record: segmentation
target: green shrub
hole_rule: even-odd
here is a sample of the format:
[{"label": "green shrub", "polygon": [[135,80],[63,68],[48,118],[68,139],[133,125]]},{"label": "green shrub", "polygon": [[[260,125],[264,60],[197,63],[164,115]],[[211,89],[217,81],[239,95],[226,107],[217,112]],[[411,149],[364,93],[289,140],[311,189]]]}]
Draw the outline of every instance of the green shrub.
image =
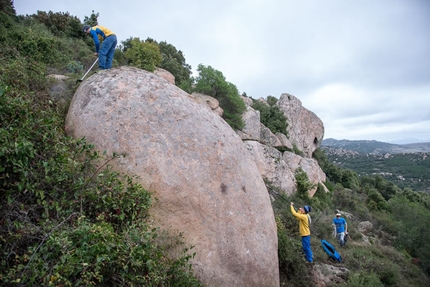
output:
[{"label": "green shrub", "polygon": [[307,279],[307,272],[305,260],[302,251],[301,243],[299,239],[295,239],[289,233],[285,227],[280,217],[276,217],[277,230],[278,236],[278,254],[280,277],[281,282],[288,282],[297,286],[311,286],[311,282]]},{"label": "green shrub", "polygon": [[316,191],[314,195],[311,199],[311,204],[314,208],[322,210],[326,208],[331,208],[332,206],[332,201],[331,199],[332,193],[326,191],[323,185],[319,183]]},{"label": "green shrub", "polygon": [[316,186],[310,182],[307,174],[300,166],[295,172],[295,178],[296,182],[297,194],[300,198],[306,201],[310,200],[309,199],[309,191]]},{"label": "green shrub", "polygon": [[348,280],[344,283],[338,285],[338,286],[347,287],[366,287],[370,286],[375,287],[381,287],[386,286],[379,280],[378,275],[371,271],[363,271],[361,272],[353,272],[349,275]]},{"label": "green shrub", "polygon": [[157,68],[161,62],[162,58],[159,47],[156,43],[142,41],[138,38],[134,38],[130,40],[131,47],[125,51],[125,55],[128,60],[130,65],[152,72]]},{"label": "green shrub", "polygon": [[252,108],[260,112],[260,122],[268,128],[273,133],[281,133],[288,136],[287,129],[288,126],[287,119],[284,114],[280,111],[279,107],[275,105],[278,100],[274,97],[269,96],[267,100],[269,105],[259,100],[253,100]]},{"label": "green shrub", "polygon": [[240,96],[236,86],[234,84],[227,82],[225,78],[221,72],[216,70],[210,66],[205,66],[201,64],[198,67],[199,76],[196,79],[196,83],[194,91],[216,98],[219,102],[220,107],[224,110],[223,117],[230,126],[234,129],[241,129],[245,126],[241,116],[246,109],[245,103]]}]

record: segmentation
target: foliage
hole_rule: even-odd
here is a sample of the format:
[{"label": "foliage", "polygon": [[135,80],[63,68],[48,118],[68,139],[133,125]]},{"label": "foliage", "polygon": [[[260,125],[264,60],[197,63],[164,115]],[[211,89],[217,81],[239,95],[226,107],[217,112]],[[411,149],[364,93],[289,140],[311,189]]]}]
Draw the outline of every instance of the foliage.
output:
[{"label": "foliage", "polygon": [[423,208],[422,205],[416,202],[412,202],[405,197],[400,195],[393,198],[389,203],[390,208],[393,216],[393,220],[396,221],[399,227],[398,232],[396,235],[395,246],[400,250],[404,250],[411,256],[415,258],[419,258],[420,265],[430,274],[430,244],[429,240],[430,236],[430,230],[428,227],[428,222],[430,222],[430,210],[427,208]]},{"label": "foliage", "polygon": [[175,79],[175,84],[187,92],[191,92],[191,88],[192,80],[190,76],[192,74],[190,65],[186,63],[185,58],[182,51],[178,50],[172,45],[162,40],[158,45],[162,56],[160,67],[168,71],[174,75]]},{"label": "foliage", "polygon": [[319,183],[316,191],[314,195],[311,199],[311,205],[313,208],[322,210],[327,208],[331,208],[332,206],[332,193],[328,192],[327,193],[324,187],[323,187],[321,183]]},{"label": "foliage", "polygon": [[310,182],[307,174],[300,166],[295,172],[296,187],[297,191],[296,191],[299,197],[300,198],[304,200],[309,200],[309,191],[315,187],[315,185]]},{"label": "foliage", "polygon": [[15,16],[16,14],[16,12],[13,4],[13,0],[0,0],[0,13],[4,13],[8,16]]},{"label": "foliage", "polygon": [[287,126],[288,128],[287,120],[285,116],[276,104],[277,98],[269,96],[267,100],[268,105],[262,101],[258,100],[253,100],[252,108],[256,110],[260,111],[260,122],[264,125],[271,130],[272,133],[281,133],[287,136]]},{"label": "foliage", "polygon": [[385,154],[377,153],[357,153],[355,150],[348,153],[339,153],[336,149],[324,147],[330,161],[341,167],[353,170],[361,176],[368,176],[379,175],[401,188],[411,188],[417,191],[430,191],[430,158],[428,152],[402,153]]},{"label": "foliage", "polygon": [[157,65],[158,67],[161,62],[162,58],[159,47],[155,42],[142,41],[138,38],[132,38],[127,41],[130,43],[130,48],[125,49],[125,55],[128,60],[130,65],[152,72],[156,69]]},{"label": "foliage", "polygon": [[362,272],[354,272],[349,276],[348,281],[339,285],[339,286],[346,287],[366,287],[370,286],[379,287],[383,287],[384,285],[379,279],[378,275],[372,271],[364,271]]},{"label": "foliage", "polygon": [[[90,16],[89,17],[87,16],[84,17],[84,24],[93,27],[91,26],[96,26],[98,25],[98,21],[99,13],[95,13],[93,9],[92,12]],[[82,29],[81,30],[82,32]]]},{"label": "foliage", "polygon": [[[90,51],[86,44],[82,40],[69,37],[56,37],[41,23],[31,17],[20,17],[18,23],[13,24],[13,28],[7,30],[2,36],[4,39],[0,53],[0,73],[1,79],[11,87],[27,90],[38,91],[45,89],[46,77],[47,72],[54,73],[58,72],[63,73],[72,72],[70,69],[70,63],[76,63],[75,67],[86,66],[95,60],[89,59]],[[74,74],[80,72],[80,69],[73,69]]]},{"label": "foliage", "polygon": [[81,22],[76,16],[71,16],[67,11],[66,13],[58,12],[55,13],[51,11],[47,13],[43,11],[38,11],[37,14],[32,15],[33,18],[39,22],[44,24],[53,35],[61,37],[67,36],[66,37],[78,38],[83,39],[85,35],[82,31],[82,27]]},{"label": "foliage", "polygon": [[303,157],[304,154],[303,153],[297,146],[296,144],[293,144],[293,152],[297,155],[299,155]]},{"label": "foliage", "polygon": [[319,165],[323,170],[328,178],[333,182],[340,183],[343,187],[353,189],[358,189],[360,185],[359,179],[357,174],[353,171],[345,168],[340,167],[330,162],[327,156],[322,149],[318,148],[313,153],[313,157],[317,160]]},{"label": "foliage", "polygon": [[306,278],[306,274],[307,272],[304,260],[298,260],[298,258],[302,258],[301,249],[301,245],[300,241],[296,239],[297,237],[289,236],[290,232],[286,228],[279,216],[275,216],[276,221],[278,238],[278,252],[279,268],[281,281],[286,281],[294,283],[297,286],[310,286],[310,282]]},{"label": "foliage", "polygon": [[234,129],[241,129],[245,126],[241,116],[246,109],[245,103],[240,96],[236,86],[234,84],[227,82],[225,78],[221,72],[216,70],[210,66],[205,66],[200,64],[197,69],[199,73],[198,77],[196,79],[195,91],[208,95],[217,99],[220,106],[224,111],[223,117],[230,126]]},{"label": "foliage", "polygon": [[84,139],[76,141],[64,135],[62,118],[48,101],[34,98],[31,94],[18,92],[2,84],[0,91],[0,189],[1,220],[0,235],[1,252],[4,259],[0,264],[2,285],[16,283],[28,285],[100,286],[113,285],[129,286],[134,285],[169,285],[173,283],[186,286],[199,286],[198,282],[191,276],[188,260],[193,256],[186,247],[175,259],[168,257],[162,246],[157,243],[158,229],[151,226],[147,221],[148,213],[151,203],[151,195],[130,177],[121,175],[111,170],[109,163],[117,158],[115,154],[109,158],[93,150],[93,146],[86,143]]},{"label": "foliage", "polygon": [[268,96],[266,102],[267,100],[268,105],[271,107],[275,105],[276,105],[276,104],[278,100],[277,98],[272,96]]}]

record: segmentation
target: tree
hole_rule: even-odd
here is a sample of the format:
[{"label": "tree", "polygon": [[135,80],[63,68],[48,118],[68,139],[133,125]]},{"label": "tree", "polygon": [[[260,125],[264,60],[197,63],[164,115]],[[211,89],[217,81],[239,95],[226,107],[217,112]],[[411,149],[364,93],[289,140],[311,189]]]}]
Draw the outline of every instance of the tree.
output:
[{"label": "tree", "polygon": [[267,102],[271,108],[273,106],[277,103],[278,99],[277,98],[272,96],[268,96],[267,98]]},{"label": "tree", "polygon": [[225,78],[221,72],[211,67],[200,64],[198,68],[199,75],[196,79],[195,91],[208,95],[215,98],[219,101],[220,106],[224,111],[223,117],[230,126],[234,129],[242,129],[244,125],[241,115],[246,109],[245,103],[240,96],[237,88],[234,84],[227,82]]},{"label": "tree", "polygon": [[130,44],[130,48],[125,51],[125,55],[128,60],[130,65],[152,72],[153,72],[160,63],[162,58],[159,47],[156,43],[152,42],[148,42],[142,41],[138,38],[135,38],[127,40],[127,45]]},{"label": "tree", "polygon": [[94,13],[94,10],[92,10],[92,15],[91,13],[90,17],[85,16],[84,19],[84,23],[85,25],[94,26],[98,25],[98,19],[99,13]]},{"label": "tree", "polygon": [[33,18],[42,23],[56,36],[65,36],[77,38],[82,38],[86,35],[82,33],[82,26],[80,20],[75,16],[71,16],[68,12],[64,13],[60,12],[55,13],[51,11],[47,13],[43,11],[37,11],[37,14],[32,15]]},{"label": "tree", "polygon": [[13,4],[13,0],[0,0],[0,12],[4,12],[6,15],[11,16],[16,16],[16,12]]},{"label": "tree", "polygon": [[185,62],[185,58],[182,51],[178,50],[172,45],[164,41],[158,43],[162,57],[160,67],[172,73],[175,77],[175,84],[185,90],[189,92],[191,91],[191,66]]},{"label": "tree", "polygon": [[297,168],[295,172],[295,176],[297,192],[298,197],[304,200],[309,200],[309,190],[310,190],[316,186],[316,185],[311,183],[306,172],[300,167],[298,168]]}]

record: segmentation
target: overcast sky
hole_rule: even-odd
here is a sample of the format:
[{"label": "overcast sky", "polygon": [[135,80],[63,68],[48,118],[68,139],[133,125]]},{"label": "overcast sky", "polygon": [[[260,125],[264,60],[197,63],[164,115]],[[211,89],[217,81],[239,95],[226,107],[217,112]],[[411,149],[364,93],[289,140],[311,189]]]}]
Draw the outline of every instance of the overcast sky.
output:
[{"label": "overcast sky", "polygon": [[430,1],[423,0],[209,0],[95,0],[14,0],[14,6],[18,15],[34,14],[38,11],[68,12],[82,21],[94,11],[99,14],[99,23],[115,32],[120,42],[133,36],[144,40],[149,37],[159,42],[165,41],[183,52],[187,63],[191,65],[194,73],[199,64],[208,65],[223,73],[227,81],[236,85],[240,92],[256,99],[270,95],[279,98],[281,94],[286,93],[296,96],[306,108],[315,113],[324,122],[325,138],[357,140],[374,140],[397,143],[430,142]]}]

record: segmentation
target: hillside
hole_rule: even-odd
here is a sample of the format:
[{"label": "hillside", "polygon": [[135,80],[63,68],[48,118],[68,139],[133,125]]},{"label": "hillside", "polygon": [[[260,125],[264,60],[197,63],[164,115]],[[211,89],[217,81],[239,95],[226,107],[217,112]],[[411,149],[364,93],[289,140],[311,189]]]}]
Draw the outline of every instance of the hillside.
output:
[{"label": "hillside", "polygon": [[394,153],[407,153],[426,152],[430,152],[430,143],[422,143],[400,144],[402,145],[382,142],[374,140],[338,140],[330,138],[328,139],[324,139],[321,146],[326,147],[342,149],[360,152],[361,153],[373,153],[377,154]]},{"label": "hillside", "polygon": [[416,191],[430,192],[430,143],[419,143],[403,145],[398,145],[375,141],[362,141],[340,140],[328,139],[323,141],[321,149],[325,151],[330,161],[335,164],[355,171],[360,175],[379,175],[399,186],[401,188],[410,188]]}]

